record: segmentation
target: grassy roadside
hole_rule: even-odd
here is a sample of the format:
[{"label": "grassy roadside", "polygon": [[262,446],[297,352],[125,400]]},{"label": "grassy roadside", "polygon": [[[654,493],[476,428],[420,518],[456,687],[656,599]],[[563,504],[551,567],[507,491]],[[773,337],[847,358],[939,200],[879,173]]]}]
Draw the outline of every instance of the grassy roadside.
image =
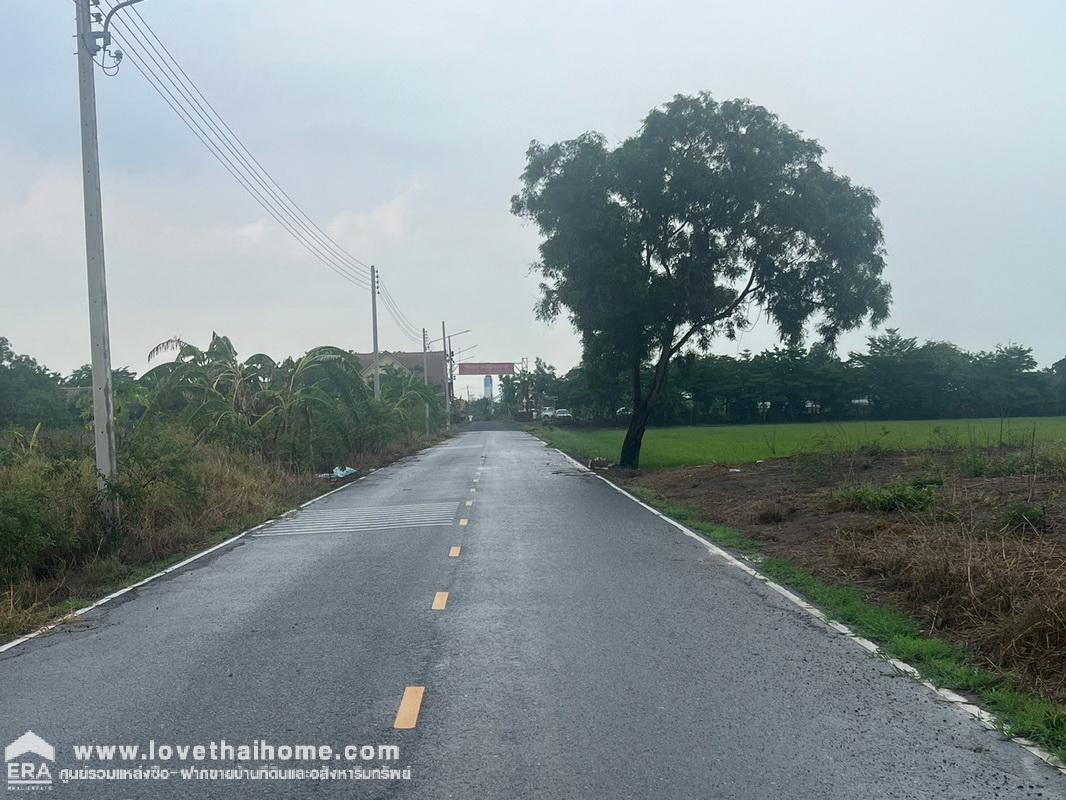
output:
[{"label": "grassy roadside", "polygon": [[[196,473],[198,490],[191,501],[174,496],[173,486],[153,483],[147,500],[128,510],[123,542],[108,553],[67,564],[57,571],[42,575],[24,574],[0,584],[0,644],[24,636],[104,597],[162,571],[179,562],[342,485],[305,473],[296,473],[214,446],[194,447],[190,466]],[[414,442],[385,451],[359,464],[361,474],[397,461],[440,440]],[[35,470],[43,469],[51,484],[51,464],[32,465]],[[78,496],[94,492],[92,479]],[[0,496],[0,514],[6,509]],[[46,501],[55,499],[45,494]]]},{"label": "grassy roadside", "polygon": [[236,521],[230,526],[211,531],[185,549],[167,557],[135,565],[127,564],[112,560],[102,560],[89,565],[71,581],[75,589],[61,600],[36,609],[20,609],[12,601],[13,591],[9,588],[0,616],[2,627],[0,634],[0,645],[52,623],[59,621],[73,613],[115,592],[138,583],[188,558],[225,541],[275,516],[265,512],[248,516],[242,521]]},{"label": "grassy roadside", "polygon": [[791,561],[780,557],[761,557],[763,543],[734,530],[705,520],[693,509],[664,502],[655,492],[643,487],[628,486],[627,491],[721,547],[736,554],[754,559],[760,572],[777,582],[799,593],[834,619],[848,625],[857,633],[876,642],[886,655],[911,664],[925,678],[938,686],[978,698],[982,706],[997,715],[1005,734],[1029,739],[1039,744],[1066,763],[1066,710],[1028,691],[1009,673],[978,666],[970,656],[952,643],[926,633],[915,619],[900,612],[878,606],[868,600],[865,593],[854,587],[829,585]]},{"label": "grassy roadside", "polygon": [[[329,490],[330,484],[307,473],[293,473],[265,468],[263,464],[211,448],[199,455],[194,467],[204,472],[203,488],[194,500],[169,505],[170,498],[154,497],[142,508],[130,508],[121,531],[105,529],[99,534],[100,552],[37,574],[25,570],[3,582],[0,597],[0,643],[22,636],[86,606],[115,591],[138,582],[174,564]],[[122,536],[119,545],[107,549],[106,539]],[[44,502],[54,502],[54,496],[44,496]]]}]

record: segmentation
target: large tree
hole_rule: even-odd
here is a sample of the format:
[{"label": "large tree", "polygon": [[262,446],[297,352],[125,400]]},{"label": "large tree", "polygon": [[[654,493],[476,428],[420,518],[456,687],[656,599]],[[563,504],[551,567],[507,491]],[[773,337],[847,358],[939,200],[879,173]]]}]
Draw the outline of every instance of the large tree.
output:
[{"label": "large tree", "polygon": [[823,149],[816,141],[802,137],[766,109],[741,99],[719,103],[706,94],[681,96],[650,112],[637,134],[611,149],[605,137],[595,132],[549,146],[533,141],[528,149],[522,189],[512,200],[513,213],[536,222],[544,238],[536,267],[544,278],[538,316],[555,319],[565,309],[582,338],[587,363],[598,360],[627,371],[631,380],[632,414],[619,461],[624,466],[636,467],[649,414],[662,395],[671,359],[686,347],[707,348],[715,336],[735,337],[757,308],[776,325],[783,340],[800,342],[809,322],[826,342],[870,319],[876,324],[886,317],[891,290],[880,278],[884,266],[882,229],[874,211],[878,201],[873,193],[821,164]]},{"label": "large tree", "polygon": [[32,428],[40,423],[47,427],[69,424],[74,418],[59,387],[60,376],[39,364],[31,357],[15,353],[6,337],[0,336],[0,433],[8,427]]}]

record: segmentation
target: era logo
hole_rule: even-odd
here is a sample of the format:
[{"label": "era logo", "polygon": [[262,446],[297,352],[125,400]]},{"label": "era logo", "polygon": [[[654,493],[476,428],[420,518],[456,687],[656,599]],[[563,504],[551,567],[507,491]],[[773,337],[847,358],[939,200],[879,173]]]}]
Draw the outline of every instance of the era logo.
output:
[{"label": "era logo", "polygon": [[55,762],[55,748],[32,731],[28,731],[5,748],[4,753],[8,789],[26,788],[39,789],[50,788],[52,784],[52,776],[47,762]]}]

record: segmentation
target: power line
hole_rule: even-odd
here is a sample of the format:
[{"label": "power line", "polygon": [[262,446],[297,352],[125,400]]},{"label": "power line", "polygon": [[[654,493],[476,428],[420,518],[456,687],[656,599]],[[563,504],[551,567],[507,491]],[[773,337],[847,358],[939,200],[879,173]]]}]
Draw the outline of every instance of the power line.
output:
[{"label": "power line", "polygon": [[139,51],[130,46],[130,40],[116,31],[115,36],[126,50],[126,56],[149,84],[223,167],[256,201],[259,205],[313,256],[334,272],[363,289],[370,289],[369,281],[348,269],[322,249],[321,245],[304,234],[270,201],[269,197],[256,187],[232,160],[228,158],[221,148],[197,122],[151,68],[143,60]]},{"label": "power line", "polygon": [[223,138],[215,135],[197,120],[196,109],[190,110],[171,87],[180,92],[181,88],[172,80],[160,75],[148,62],[159,65],[158,61],[149,53],[147,58],[130,43],[136,41],[139,46],[143,47],[141,40],[127,30],[115,35],[127,50],[134,65],[156,91],[236,180],[295,238],[318,259],[329,263],[333,270],[347,273],[365,288],[369,288],[369,283],[365,277],[349,267],[340,259],[330,252],[320,239],[309,234],[305,226],[301,229],[292,212],[280,205],[260,179],[258,188],[253,182],[257,176],[248,174],[246,165],[236,162],[223,150],[228,144]]},{"label": "power line", "polygon": [[394,300],[382,284],[379,277],[378,284],[382,289],[381,296],[384,306],[397,325],[400,332],[414,342],[422,343],[422,335],[421,330],[412,325],[403,314]]},{"label": "power line", "polygon": [[[115,34],[138,71],[212,155],[267,213],[308,252],[340,277],[363,289],[370,289],[370,267],[339,244],[302,209],[273,177],[221,116],[136,8],[130,7],[123,21],[123,29]],[[395,297],[381,284],[379,275],[378,283],[383,303],[401,332],[413,340],[421,342],[421,331],[402,311]]]},{"label": "power line", "polygon": [[398,303],[389,290],[388,287],[383,285],[382,290],[386,298],[392,305],[401,319],[397,320],[411,331],[420,335],[420,330],[401,310]]},{"label": "power line", "polygon": [[421,336],[420,331],[408,325],[401,319],[396,306],[390,303],[385,303],[386,307],[390,314],[396,322],[402,332],[414,341],[421,341]]},{"label": "power line", "polygon": [[128,9],[136,19],[130,19],[133,24],[143,36],[145,31],[157,43],[166,57],[149,41],[148,43],[165,64],[172,65],[171,72],[176,78],[180,72],[180,79],[190,88],[196,97],[189,96],[210,121],[212,117],[217,121],[216,129],[221,125],[237,147],[247,158],[246,165],[250,162],[269,183],[275,192],[302,222],[303,226],[314,231],[318,238],[326,244],[334,254],[347,261],[366,276],[369,276],[369,265],[354,256],[339,244],[314,221],[292,198],[259,161],[221,116],[143,17],[134,6]]},{"label": "power line", "polygon": [[[280,202],[277,192],[256,173],[217,126],[205,114],[202,107],[190,101],[191,95],[172,69],[160,61],[158,48],[153,54],[140,36],[127,26],[115,36],[131,54],[134,65],[138,70],[197,137],[244,188],[295,238],[318,259],[330,262],[333,270],[347,273],[364,288],[369,288],[369,283],[365,276],[351,267],[335,254],[324,240],[312,230],[289,208]],[[235,162],[227,152],[238,158]],[[140,49],[131,46],[134,41]]]},{"label": "power line", "polygon": [[382,298],[386,306],[390,308],[398,325],[412,333],[420,333],[419,328],[416,326],[403,314],[394,298],[385,286],[379,281],[379,285],[382,291]]},{"label": "power line", "polygon": [[412,340],[423,345],[423,330],[410,321],[402,311],[398,303],[392,295],[387,286],[381,285],[379,281],[383,294],[383,300],[385,301],[386,307],[403,332]]}]

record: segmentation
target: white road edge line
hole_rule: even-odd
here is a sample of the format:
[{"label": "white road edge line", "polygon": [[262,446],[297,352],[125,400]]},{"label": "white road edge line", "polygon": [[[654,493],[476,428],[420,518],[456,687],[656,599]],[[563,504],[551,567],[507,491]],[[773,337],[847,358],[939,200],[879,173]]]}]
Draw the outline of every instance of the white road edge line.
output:
[{"label": "white road edge line", "polygon": [[150,576],[116,591],[87,606],[73,611],[57,620],[12,641],[0,645],[1,654],[53,630],[89,612],[142,586],[182,568],[195,561],[227,546],[297,511],[351,486],[368,477],[364,475],[355,480],[324,493],[277,517],[265,521],[234,536],[197,553]]},{"label": "white road edge line", "polygon": [[[943,700],[976,720],[987,729],[1002,732],[1002,727],[995,715],[981,708],[953,691],[941,688],[929,681],[921,678],[919,671],[909,664],[887,656],[876,643],[856,634],[847,626],[829,618],[826,614],[797,595],[699,534],[659,511],[557,448],[552,448],[581,470],[592,475],[613,489],[695,540],[728,563],[759,581],[832,629],[849,639],[868,652],[886,661],[900,672],[916,680]],[[1066,764],[1051,753],[1024,737],[1006,737],[1011,741],[1066,776]]]}]

